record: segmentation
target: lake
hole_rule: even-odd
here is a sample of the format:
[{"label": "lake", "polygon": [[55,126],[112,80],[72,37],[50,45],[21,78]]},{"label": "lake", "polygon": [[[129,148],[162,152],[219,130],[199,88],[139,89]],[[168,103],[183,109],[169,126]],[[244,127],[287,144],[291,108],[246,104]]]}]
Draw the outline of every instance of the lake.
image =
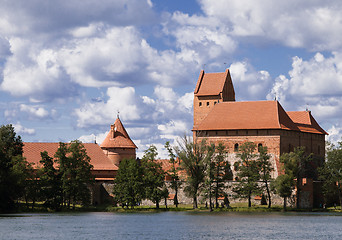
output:
[{"label": "lake", "polygon": [[95,240],[118,239],[231,239],[341,239],[342,221],[342,215],[331,213],[233,213],[229,212],[215,213],[166,212],[154,213],[101,213],[97,213],[33,214],[18,214],[0,215],[0,239],[90,239]]}]

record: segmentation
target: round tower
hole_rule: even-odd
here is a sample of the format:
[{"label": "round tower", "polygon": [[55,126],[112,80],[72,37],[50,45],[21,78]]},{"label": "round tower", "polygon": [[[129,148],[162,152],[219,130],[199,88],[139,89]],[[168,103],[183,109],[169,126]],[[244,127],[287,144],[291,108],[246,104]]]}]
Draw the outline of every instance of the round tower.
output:
[{"label": "round tower", "polygon": [[115,122],[111,127],[110,131],[100,146],[103,151],[110,160],[114,165],[119,166],[120,162],[124,159],[132,158],[136,159],[136,149],[137,147],[134,143],[130,138],[121,121],[118,116]]}]

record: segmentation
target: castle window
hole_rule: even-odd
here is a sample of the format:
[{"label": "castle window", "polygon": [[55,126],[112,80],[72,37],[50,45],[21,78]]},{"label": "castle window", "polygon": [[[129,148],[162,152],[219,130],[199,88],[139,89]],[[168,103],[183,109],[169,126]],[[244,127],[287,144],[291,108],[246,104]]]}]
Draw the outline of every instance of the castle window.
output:
[{"label": "castle window", "polygon": [[207,106],[209,106],[209,102],[207,102]]},{"label": "castle window", "polygon": [[215,106],[217,102],[215,100],[214,104]]},{"label": "castle window", "polygon": [[258,152],[260,152],[260,148],[264,146],[260,143],[258,145]]},{"label": "castle window", "polygon": [[237,142],[234,146],[234,151],[237,152],[238,152],[239,148],[239,144]]},{"label": "castle window", "polygon": [[202,102],[199,102],[199,106],[202,106]]}]

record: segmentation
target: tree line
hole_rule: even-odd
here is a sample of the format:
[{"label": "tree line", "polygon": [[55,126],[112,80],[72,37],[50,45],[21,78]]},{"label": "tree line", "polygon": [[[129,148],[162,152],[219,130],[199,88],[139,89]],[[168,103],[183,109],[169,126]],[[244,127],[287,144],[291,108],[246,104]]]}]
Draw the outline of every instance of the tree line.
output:
[{"label": "tree line", "polygon": [[[164,180],[166,175],[169,180],[169,186],[175,194],[174,203],[177,207],[179,203],[177,195],[181,186],[187,196],[193,199],[193,208],[198,208],[198,198],[201,197],[209,202],[210,209],[219,207],[218,198],[223,197],[227,198],[227,191],[230,186],[234,198],[248,199],[248,207],[252,206],[252,196],[261,196],[267,203],[269,209],[272,205],[272,193],[276,194],[283,198],[284,207],[286,211],[286,203],[290,197],[295,197],[298,209],[302,189],[300,185],[302,180],[308,178],[321,181],[325,202],[330,202],[334,195],[339,197],[340,205],[342,201],[342,142],[337,146],[330,145],[327,152],[327,156],[325,161],[305,152],[305,147],[296,147],[293,152],[281,154],[280,161],[281,166],[277,178],[272,178],[273,167],[267,147],[263,146],[258,147],[252,142],[246,142],[240,145],[236,155],[237,160],[232,167],[227,160],[227,149],[221,142],[217,145],[207,143],[205,139],[199,142],[194,142],[188,137],[183,137],[175,147],[171,147],[169,141],[164,145],[169,154],[169,160],[171,167],[168,171],[164,172],[160,163],[156,162],[157,150],[155,146],[150,146],[141,160],[129,159],[122,162],[115,180],[114,189],[115,200],[123,206],[132,208],[145,199],[153,201],[159,208],[159,201],[168,196],[168,191]],[[234,168],[236,175],[233,182],[232,168]],[[180,171],[185,173],[181,179]],[[226,184],[230,181],[234,184]]]},{"label": "tree line", "polygon": [[54,158],[50,157],[46,151],[41,152],[41,168],[37,169],[23,157],[23,143],[20,136],[17,136],[12,125],[2,125],[0,128],[0,212],[9,212],[15,209],[20,201],[24,201],[27,207],[31,206],[33,209],[38,201],[43,203],[46,208],[57,210],[64,208],[75,208],[76,204],[86,205],[90,203],[90,192],[89,187],[94,181],[91,171],[92,167],[90,160],[83,145],[80,141],[76,140],[68,144],[64,143],[59,143],[59,147],[54,156]]}]

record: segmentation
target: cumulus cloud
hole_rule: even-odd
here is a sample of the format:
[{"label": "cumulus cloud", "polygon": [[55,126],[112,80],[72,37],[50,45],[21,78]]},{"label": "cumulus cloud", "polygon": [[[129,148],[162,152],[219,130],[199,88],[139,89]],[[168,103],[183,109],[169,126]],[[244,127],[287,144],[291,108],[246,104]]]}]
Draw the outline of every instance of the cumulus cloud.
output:
[{"label": "cumulus cloud", "polygon": [[268,99],[272,99],[275,95],[284,105],[293,106],[297,105],[299,110],[308,107],[314,111],[314,115],[319,117],[322,119],[333,118],[337,118],[341,113],[342,98],[341,94],[342,88],[342,55],[336,52],[331,56],[326,58],[320,53],[316,53],[314,57],[306,61],[298,57],[293,58],[292,68],[289,72],[289,78],[283,75],[279,76],[276,80],[271,91],[268,96]]},{"label": "cumulus cloud", "polygon": [[17,124],[13,124],[13,126],[15,130],[15,132],[19,135],[35,135],[35,129],[29,128],[27,128],[21,125],[20,122],[15,123]]},{"label": "cumulus cloud", "polygon": [[231,76],[233,80],[233,83],[235,91],[236,98],[239,100],[259,100],[264,99],[270,88],[272,83],[272,80],[269,73],[263,70],[259,71],[255,70],[254,67],[247,62],[235,62],[231,64],[230,69]]},{"label": "cumulus cloud", "polygon": [[[231,29],[230,34],[236,37],[261,37],[260,40],[277,41],[284,45],[292,47],[302,47],[314,50],[331,50],[342,47],[341,43],[338,39],[342,32],[342,18],[341,14],[342,6],[338,0],[328,1],[300,1],[292,0],[279,2],[270,0],[247,1],[235,0],[226,1],[224,0],[213,1],[207,0],[200,0],[201,7],[208,19],[214,18]],[[254,38],[253,41],[259,41]]]}]

